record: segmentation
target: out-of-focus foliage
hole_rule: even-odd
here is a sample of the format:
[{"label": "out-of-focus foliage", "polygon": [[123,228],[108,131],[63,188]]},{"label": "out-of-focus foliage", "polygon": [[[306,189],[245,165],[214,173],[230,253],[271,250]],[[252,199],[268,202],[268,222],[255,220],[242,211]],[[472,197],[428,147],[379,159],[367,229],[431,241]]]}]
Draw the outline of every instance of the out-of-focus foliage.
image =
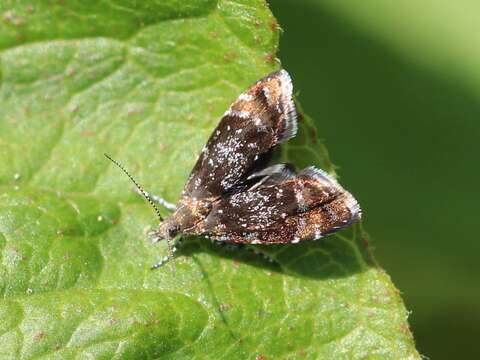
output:
[{"label": "out-of-focus foliage", "polygon": [[474,1],[290,1],[272,0],[272,10],[286,31],[281,39],[281,56],[284,64],[292,73],[302,91],[301,95],[303,107],[312,115],[333,157],[333,162],[341,165],[340,173],[342,179],[364,204],[364,219],[375,246],[377,259],[389,272],[405,297],[408,309],[413,311],[410,319],[419,351],[433,359],[480,358],[479,350],[475,345],[480,323],[480,297],[478,257],[480,246],[477,235],[480,173],[479,159],[480,147],[480,4]]}]

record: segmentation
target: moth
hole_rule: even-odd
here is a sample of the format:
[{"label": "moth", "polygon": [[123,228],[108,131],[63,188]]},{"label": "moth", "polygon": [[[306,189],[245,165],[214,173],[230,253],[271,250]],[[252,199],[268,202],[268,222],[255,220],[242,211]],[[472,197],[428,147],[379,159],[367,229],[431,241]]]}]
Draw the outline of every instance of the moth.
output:
[{"label": "moth", "polygon": [[[296,173],[290,164],[269,164],[273,149],[297,134],[297,114],[293,98],[293,87],[291,79],[286,70],[279,70],[257,81],[237,98],[225,113],[204,147],[187,181],[177,205],[170,205],[160,198],[147,194],[122,166],[106,155],[126,173],[145,197],[155,209],[161,222],[154,234],[158,240],[167,239],[170,254],[154,267],[158,267],[173,257],[176,249],[170,241],[179,235],[201,235],[219,242],[238,244],[294,244],[302,241],[315,240],[348,226],[361,218],[361,209],[354,197],[340,185],[334,178],[318,168],[309,167]],[[154,200],[174,210],[170,217],[163,219],[155,205]]]}]

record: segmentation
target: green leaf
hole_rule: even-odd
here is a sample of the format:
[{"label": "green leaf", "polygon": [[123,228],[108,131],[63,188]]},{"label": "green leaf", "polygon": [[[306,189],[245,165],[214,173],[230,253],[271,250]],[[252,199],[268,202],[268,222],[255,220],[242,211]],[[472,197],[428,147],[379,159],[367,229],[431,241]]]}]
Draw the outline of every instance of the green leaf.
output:
[{"label": "green leaf", "polygon": [[[0,247],[1,251],[0,278],[0,358],[263,358],[418,358],[407,323],[407,313],[395,287],[371,258],[365,233],[359,225],[318,242],[288,246],[262,247],[279,263],[275,266],[246,251],[230,252],[200,238],[190,239],[178,262],[176,278],[168,265],[153,273],[148,267],[164,256],[167,244],[151,245],[145,233],[156,224],[154,215],[126,178],[102,156],[105,151],[121,161],[147,189],[172,201],[177,199],[196,157],[224,110],[247,85],[280,66],[275,60],[279,29],[265,2],[258,0],[136,2],[126,0],[113,2],[0,4],[0,15],[4,24],[0,29]],[[333,168],[309,118],[303,117],[299,136],[283,148],[282,156],[300,166],[316,164],[332,172]]]}]

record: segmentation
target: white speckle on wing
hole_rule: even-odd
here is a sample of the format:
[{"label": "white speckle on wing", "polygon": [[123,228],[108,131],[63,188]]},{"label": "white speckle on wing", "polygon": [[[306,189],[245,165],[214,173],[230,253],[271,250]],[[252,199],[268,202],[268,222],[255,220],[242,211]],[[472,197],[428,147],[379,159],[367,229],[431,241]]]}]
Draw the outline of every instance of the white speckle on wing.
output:
[{"label": "white speckle on wing", "polygon": [[308,206],[304,198],[303,192],[304,190],[304,185],[302,181],[297,181],[296,180],[294,189],[296,201],[297,201],[297,206],[300,212],[304,212],[308,210]]},{"label": "white speckle on wing", "polygon": [[270,89],[266,86],[262,88],[263,93],[269,104],[271,103]]},{"label": "white speckle on wing", "polygon": [[282,198],[283,192],[283,190],[282,189],[278,189],[277,193],[276,194],[276,199],[278,199]]},{"label": "white speckle on wing", "polygon": [[[246,191],[232,195],[229,200],[230,206],[239,209],[243,214],[247,214],[246,216],[235,219],[240,226],[249,228],[259,230],[276,222],[282,216],[281,211],[276,201],[272,201],[273,193],[262,191]],[[236,216],[234,212],[232,216]]]},{"label": "white speckle on wing", "polygon": [[246,232],[242,233],[242,236],[250,242],[252,243],[258,238],[258,234],[255,232]]},{"label": "white speckle on wing", "polygon": [[347,207],[348,207],[351,214],[352,219],[360,219],[362,214],[361,208],[356,200],[350,193],[346,192],[345,199],[345,203]]},{"label": "white speckle on wing", "polygon": [[232,134],[226,138],[223,142],[214,144],[212,150],[212,154],[215,154],[215,164],[214,168],[220,167],[230,169],[228,171],[220,182],[221,186],[226,189],[230,188],[241,176],[243,174],[244,168],[248,161],[248,158],[241,149],[245,144],[245,142]]},{"label": "white speckle on wing", "polygon": [[300,217],[298,222],[297,227],[295,234],[294,241],[293,239],[292,243],[297,243],[299,242],[302,235],[303,234],[307,224],[306,223],[306,219],[302,217]]},{"label": "white speckle on wing", "polygon": [[224,113],[224,116],[235,116],[244,119],[248,119],[250,116],[250,112],[242,110],[241,111],[230,109],[228,111]]},{"label": "white speckle on wing", "polygon": [[288,96],[291,96],[293,89],[293,87],[291,79],[288,73],[284,70],[282,70],[280,74],[281,76],[281,80],[282,94],[284,94]]},{"label": "white speckle on wing", "polygon": [[251,95],[247,93],[242,93],[238,98],[238,100],[248,102],[252,100],[253,99],[252,95]]},{"label": "white speckle on wing", "polygon": [[201,178],[199,177],[197,177],[194,182],[194,187],[198,189],[200,186],[202,182]]},{"label": "white speckle on wing", "polygon": [[226,241],[230,240],[229,239],[227,235],[221,235],[223,236],[216,237],[215,240],[218,241],[222,241],[220,242]]},{"label": "white speckle on wing", "polygon": [[240,111],[238,115],[241,118],[246,119],[250,117],[250,112],[246,111]]}]

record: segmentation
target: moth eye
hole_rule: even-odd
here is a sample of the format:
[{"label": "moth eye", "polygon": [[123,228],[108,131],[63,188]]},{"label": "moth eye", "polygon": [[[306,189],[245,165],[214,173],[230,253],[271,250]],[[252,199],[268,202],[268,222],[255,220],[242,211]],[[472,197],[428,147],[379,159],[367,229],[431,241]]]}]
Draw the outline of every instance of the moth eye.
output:
[{"label": "moth eye", "polygon": [[174,237],[179,232],[180,228],[178,225],[173,227],[172,227],[168,229],[168,234],[170,238]]}]

